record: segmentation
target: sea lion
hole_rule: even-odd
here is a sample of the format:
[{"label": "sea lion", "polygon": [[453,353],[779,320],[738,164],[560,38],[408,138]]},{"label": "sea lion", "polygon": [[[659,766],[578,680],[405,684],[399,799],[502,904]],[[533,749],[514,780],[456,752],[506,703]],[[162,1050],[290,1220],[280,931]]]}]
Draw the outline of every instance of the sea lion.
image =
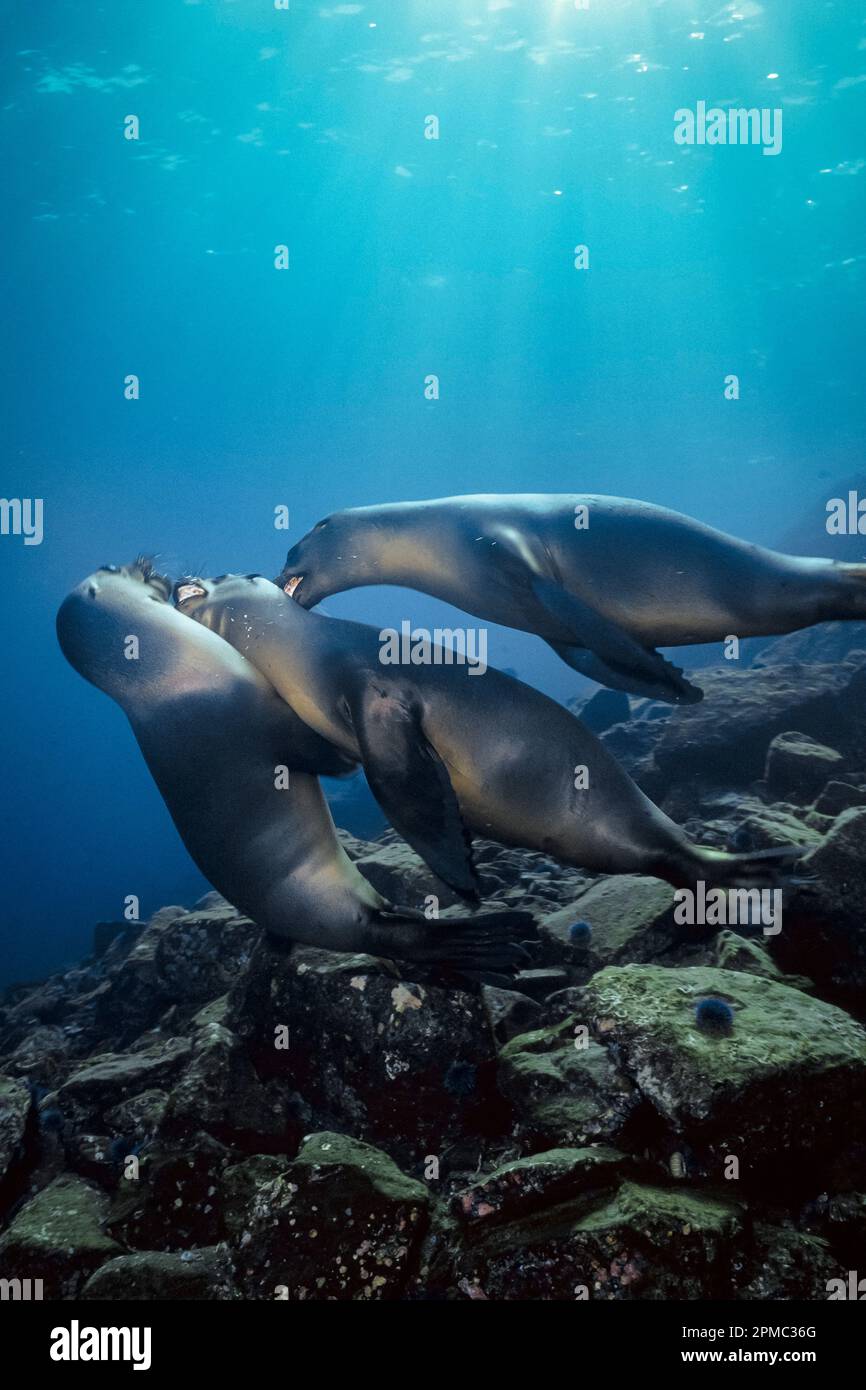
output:
[{"label": "sea lion", "polygon": [[570,667],[606,686],[675,703],[697,702],[703,694],[654,648],[785,633],[825,620],[866,618],[866,565],[784,555],[741,540],[666,508],[630,499],[587,494],[482,494],[341,510],[322,520],[289,553],[277,583],[307,609],[336,592],[363,585],[392,584],[427,592],[485,620],[535,633],[544,639]]},{"label": "sea lion", "polygon": [[492,668],[473,678],[468,667],[446,664],[442,650],[430,647],[430,665],[384,666],[380,660],[380,635],[371,627],[307,611],[262,576],[225,576],[218,579],[186,578],[175,589],[179,610],[224,638],[249,660],[312,729],[364,766],[370,788],[394,826],[445,882],[469,899],[478,893],[468,830],[500,842],[539,851],[563,863],[596,872],[658,875],[681,887],[703,880],[736,886],[774,880],[775,869],[766,856],[736,855],[695,845],[642,792],[600,742],[577,718],[545,695]]},{"label": "sea lion", "polygon": [[[218,636],[181,616],[169,601],[172,583],[141,559],[128,567],[99,569],[70,593],[56,615],[61,650],[76,670],[121,705],[187,850],[206,878],[241,911],[276,936],[337,951],[362,951],[490,975],[499,980],[530,959],[516,938],[528,936],[528,913],[500,912],[430,922],[419,912],[392,908],[359,873],[341,847],[323,794],[311,770],[346,771],[347,760],[301,721],[250,664]],[[274,785],[277,767],[294,768],[284,789]]]}]

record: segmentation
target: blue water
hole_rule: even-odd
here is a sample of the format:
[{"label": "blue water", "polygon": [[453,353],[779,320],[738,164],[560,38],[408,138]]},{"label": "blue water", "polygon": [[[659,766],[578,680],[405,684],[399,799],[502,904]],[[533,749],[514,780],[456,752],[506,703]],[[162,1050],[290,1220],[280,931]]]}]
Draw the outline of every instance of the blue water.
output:
[{"label": "blue water", "polygon": [[[4,148],[3,496],[44,498],[44,543],[1,536],[0,645],[4,660],[2,887],[2,978],[33,977],[82,954],[96,920],[120,916],[125,894],[139,894],[144,912],[203,892],[118,708],[65,665],[54,638],[54,612],[67,590],[97,566],[154,550],[162,568],[277,572],[289,543],[333,507],[469,491],[597,491],[649,498],[768,544],[804,523],[820,535],[823,499],[862,468],[866,27],[856,4],[592,0],[585,13],[568,0],[438,0],[275,8],[266,0],[119,0],[91,5],[31,2],[3,7],[13,57],[1,125]],[[700,102],[783,110],[783,150],[675,145],[674,111]],[[496,631],[489,657],[565,700],[581,684],[536,638]],[[386,625],[407,617],[430,626],[448,613],[429,599],[373,588],[330,600],[326,610]],[[291,534],[272,528],[279,503],[291,508]],[[124,400],[124,377],[140,376],[140,400]],[[739,374],[740,400],[724,399],[726,374]],[[440,376],[440,399],[425,400],[424,376]],[[589,245],[589,270],[573,268],[575,245]],[[276,245],[289,246],[290,269],[274,270]],[[140,139],[124,139],[126,116],[139,117]],[[423,138],[427,116],[438,116],[440,139]]]}]

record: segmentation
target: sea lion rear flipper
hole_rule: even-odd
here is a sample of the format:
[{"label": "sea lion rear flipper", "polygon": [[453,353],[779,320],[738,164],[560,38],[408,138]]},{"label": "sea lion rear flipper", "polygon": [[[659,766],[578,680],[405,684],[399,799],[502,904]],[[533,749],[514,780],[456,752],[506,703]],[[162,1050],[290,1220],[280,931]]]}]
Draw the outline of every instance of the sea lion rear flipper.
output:
[{"label": "sea lion rear flipper", "polygon": [[411,697],[369,681],[359,699],[351,703],[349,709],[370,789],[391,823],[442,881],[467,900],[478,901],[481,893],[472,860],[471,839],[462,820],[460,809],[447,769],[423,730],[420,709]]},{"label": "sea lion rear flipper", "polygon": [[568,665],[593,679],[617,689],[674,703],[694,703],[703,698],[703,692],[684,678],[681,671],[658,652],[644,647],[623,628],[551,580],[536,575],[531,583],[536,598],[558,623],[571,629],[574,635],[572,643],[549,643]]}]

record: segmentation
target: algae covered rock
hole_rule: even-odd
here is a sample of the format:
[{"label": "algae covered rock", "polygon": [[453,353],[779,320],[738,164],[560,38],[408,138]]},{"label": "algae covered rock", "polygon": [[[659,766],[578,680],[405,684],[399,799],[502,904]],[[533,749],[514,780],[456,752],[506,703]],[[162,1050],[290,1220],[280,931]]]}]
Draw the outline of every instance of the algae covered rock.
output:
[{"label": "algae covered rock", "polygon": [[601,1190],[614,1186],[628,1160],[624,1153],[600,1144],[596,1147],[551,1149],[503,1165],[458,1194],[452,1200],[452,1211],[468,1225],[480,1228],[542,1207],[555,1205],[582,1195],[589,1206]]},{"label": "algae covered rock", "polygon": [[565,1204],[537,1212],[519,1221],[492,1229],[484,1240],[461,1254],[457,1262],[458,1287],[466,1294],[496,1299],[570,1300],[685,1299],[725,1297],[729,1284],[726,1252],[741,1230],[743,1210],[735,1201],[675,1188],[661,1188],[625,1181],[615,1194],[587,1211],[582,1204]]},{"label": "algae covered rock", "polygon": [[[539,935],[556,959],[593,971],[616,962],[651,959],[670,947],[677,936],[673,921],[674,891],[671,885],[656,878],[628,874],[602,879],[573,902],[542,919],[539,925]],[[574,929],[585,925],[586,931]]]},{"label": "algae covered rock", "polygon": [[811,990],[811,981],[799,976],[786,976],[774,961],[765,946],[754,938],[744,937],[733,931],[721,931],[712,945],[713,963],[722,969],[752,974],[784,983],[796,988]]},{"label": "algae covered rock", "polygon": [[78,1177],[63,1174],[29,1200],[18,1212],[0,1239],[0,1277],[43,1279],[45,1299],[74,1298],[87,1278],[99,1265],[122,1252],[121,1247],[101,1228],[108,1206],[107,1198],[89,1183]]},{"label": "algae covered rock", "polygon": [[251,1184],[253,1198],[246,1212],[235,1207],[233,1225],[239,1231],[237,1269],[246,1297],[260,1299],[386,1300],[400,1297],[406,1286],[414,1257],[427,1224],[429,1196],[424,1185],[404,1175],[388,1156],[371,1146],[336,1133],[324,1132],[307,1137],[295,1159],[267,1181]]},{"label": "algae covered rock", "polygon": [[201,1301],[230,1300],[239,1296],[233,1286],[231,1264],[225,1247],[207,1247],[180,1253],[147,1251],[119,1256],[102,1265],[88,1280],[80,1295],[83,1300],[196,1300]]},{"label": "algae covered rock", "polygon": [[590,1037],[579,1019],[568,1018],[557,1025],[518,1036],[501,1049],[499,1064],[499,1085],[504,1094],[513,1102],[527,1127],[541,1139],[552,1144],[581,1145],[596,1142],[615,1143],[641,1098],[629,1079],[619,1070],[609,1052]]},{"label": "algae covered rock", "polygon": [[[606,968],[584,987],[584,1005],[598,1035],[615,1049],[623,1067],[640,1090],[675,1130],[707,1145],[713,1154],[738,1156],[743,1172],[766,1171],[784,1152],[789,1173],[798,1156],[830,1156],[862,1114],[866,1076],[866,1032],[844,1011],[775,981],[740,972],[701,967],[675,969],[646,965]],[[727,1036],[698,1027],[696,1011],[702,1000],[721,1000],[732,1017]]]},{"label": "algae covered rock", "polygon": [[184,1038],[166,1038],[138,1051],[125,1053],[106,1053],[89,1059],[70,1075],[58,1092],[58,1103],[64,1114],[68,1113],[79,1122],[100,1120],[104,1112],[131,1097],[160,1085],[176,1075],[188,1060],[191,1052],[191,1042]]}]

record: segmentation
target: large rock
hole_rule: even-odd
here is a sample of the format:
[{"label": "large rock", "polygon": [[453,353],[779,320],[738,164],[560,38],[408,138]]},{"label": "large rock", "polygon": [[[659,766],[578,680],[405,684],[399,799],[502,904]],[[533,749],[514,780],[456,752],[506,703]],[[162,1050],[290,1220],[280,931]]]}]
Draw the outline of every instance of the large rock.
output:
[{"label": "large rock", "polygon": [[802,860],[799,869],[805,879],[813,877],[789,896],[782,933],[772,941],[773,956],[785,971],[805,974],[816,982],[822,991],[862,1014],[866,1000],[866,933],[863,929],[863,905],[866,888],[866,808],[852,808],[841,813],[822,840]]},{"label": "large rock", "polygon": [[542,919],[538,926],[539,935],[553,957],[588,973],[619,961],[649,960],[669,949],[679,934],[673,924],[674,888],[659,879],[634,875],[622,875],[599,880],[573,902]]},{"label": "large rock", "polygon": [[[701,672],[700,681],[706,696],[699,704],[678,707],[660,725],[652,753],[640,769],[640,783],[656,798],[686,782],[743,786],[762,777],[768,745],[776,735],[794,729],[821,741],[832,729],[835,748],[845,756],[866,747],[866,657],[857,654],[843,664],[775,665],[747,670],[712,668]],[[612,729],[605,742],[618,732]]]},{"label": "large rock", "polygon": [[377,1301],[398,1298],[404,1292],[415,1254],[427,1224],[429,1197],[426,1187],[403,1174],[383,1152],[340,1134],[325,1132],[309,1136],[295,1159],[267,1181],[249,1182],[235,1170],[227,1176],[254,1193],[247,1209],[235,1202],[231,1207],[237,1250],[237,1272],[246,1296],[257,1299],[313,1300],[317,1299]]},{"label": "large rock", "polygon": [[862,920],[862,906],[866,889],[866,808],[853,807],[841,813],[823,840],[804,857],[801,866],[804,875],[814,875],[818,882],[814,890],[824,912]]},{"label": "large rock", "polygon": [[222,1174],[232,1157],[231,1151],[211,1135],[200,1133],[184,1137],[180,1147],[171,1147],[161,1139],[143,1156],[139,1177],[120,1178],[104,1223],[108,1232],[133,1250],[187,1250],[219,1243],[225,1236],[222,1187]]},{"label": "large rock", "polygon": [[836,817],[846,810],[866,805],[866,788],[844,781],[830,780],[821,791],[814,804],[815,813]]},{"label": "large rock", "polygon": [[[810,811],[789,803],[769,805],[750,793],[717,793],[701,799],[694,822],[683,817],[685,831],[700,842],[737,852],[752,852],[766,848],[794,846],[810,849],[819,843],[826,828],[817,828],[809,824]],[[673,809],[670,797],[668,803],[669,812]]]},{"label": "large rock", "polygon": [[459,903],[460,899],[454,892],[433,875],[417,854],[403,841],[395,838],[392,843],[385,842],[357,858],[356,866],[380,894],[391,902],[423,910],[428,897],[435,897],[442,908]]},{"label": "large rock", "polygon": [[516,1037],[501,1050],[499,1066],[499,1088],[513,1102],[531,1134],[547,1144],[577,1146],[595,1143],[615,1144],[639,1102],[639,1095],[629,1080],[619,1070],[608,1051],[583,1033],[576,1035],[575,1025],[582,1021],[568,1018],[560,1024]]},{"label": "large rock", "polygon": [[600,733],[618,724],[628,722],[631,717],[630,701],[626,692],[602,688],[586,699],[569,702],[569,706],[578,718],[593,732]]},{"label": "large rock", "polygon": [[866,622],[838,622],[824,623],[787,634],[771,641],[755,656],[752,666],[759,669],[780,665],[819,663],[840,664],[855,654],[866,653]]},{"label": "large rock", "polygon": [[31,1106],[31,1094],[29,1089],[23,1082],[8,1077],[0,1076],[0,1185],[10,1169],[21,1156],[27,1121]]},{"label": "large rock", "polygon": [[207,1021],[206,1017],[194,1031],[192,1056],[169,1095],[161,1123],[161,1132],[179,1142],[188,1134],[203,1130],[228,1143],[238,1143],[251,1148],[295,1149],[301,1133],[286,1112],[284,1092],[275,1081],[262,1085],[242,1042],[218,1021]]},{"label": "large rock", "polygon": [[458,1288],[466,1297],[502,1300],[558,1300],[703,1299],[728,1296],[729,1280],[724,1255],[741,1230],[743,1210],[735,1201],[676,1188],[665,1189],[625,1182],[614,1196],[587,1211],[583,1202],[565,1204],[535,1213],[517,1222],[492,1229],[486,1239],[458,1256],[455,1273]]},{"label": "large rock", "polygon": [[812,801],[829,780],[837,777],[844,765],[844,759],[836,750],[802,733],[790,731],[777,734],[770,743],[767,753],[765,773],[768,794],[776,800]]},{"label": "large rock", "polygon": [[[674,1130],[708,1153],[710,1173],[723,1177],[723,1161],[730,1155],[738,1156],[743,1179],[777,1168],[780,1152],[786,1155],[786,1179],[796,1180],[798,1164],[809,1165],[812,1176],[831,1159],[850,1132],[861,1126],[866,1095],[866,1031],[843,1011],[782,984],[749,974],[702,967],[678,969],[638,965],[608,968],[595,976],[584,989],[585,1016],[609,1047],[614,1048],[624,1070]],[[722,999],[733,1013],[732,1027],[726,1035],[697,1026],[696,1007],[705,999]]]},{"label": "large rock", "polygon": [[200,907],[175,919],[167,930],[161,932],[155,948],[155,964],[162,991],[170,1001],[204,1003],[227,991],[247,964],[253,949],[261,935],[261,929],[229,904]]},{"label": "large rock", "polygon": [[43,1279],[45,1300],[74,1298],[90,1274],[105,1261],[121,1253],[121,1247],[105,1233],[102,1227],[108,1204],[103,1194],[80,1178],[65,1175],[57,1178],[22,1207],[0,1239],[0,1272],[4,1278]]},{"label": "large rock", "polygon": [[721,931],[714,940],[711,947],[713,959],[712,963],[724,970],[742,972],[788,984],[798,989],[811,988],[811,982],[801,977],[786,977],[771,957],[765,945],[753,938],[745,937],[733,931]]},{"label": "large rock", "polygon": [[104,985],[96,1004],[96,1022],[102,1033],[112,1036],[118,1046],[126,1046],[148,1028],[154,1026],[170,1002],[159,973],[156,958],[160,939],[186,911],[180,906],[167,906],[155,913],[135,938],[130,949],[123,937],[119,937],[110,945],[101,962],[105,977]]},{"label": "large rock", "polygon": [[514,1037],[531,1030],[541,1023],[541,1005],[534,999],[518,991],[485,985],[480,990],[486,1017],[494,1037],[500,1043],[508,1042]]},{"label": "large rock", "polygon": [[59,1090],[57,1102],[63,1114],[77,1124],[99,1130],[104,1112],[126,1099],[158,1086],[173,1078],[187,1062],[192,1051],[189,1039],[168,1037],[136,1052],[103,1054],[90,1059],[72,1073]]},{"label": "large rock", "polygon": [[600,1193],[615,1186],[629,1160],[618,1150],[601,1145],[595,1147],[550,1149],[503,1165],[457,1194],[452,1200],[452,1211],[476,1233],[501,1221],[583,1196],[588,1208],[597,1201]]},{"label": "large rock", "polygon": [[88,1280],[81,1293],[82,1300],[125,1300],[142,1301],[165,1300],[230,1300],[239,1296],[234,1288],[230,1261],[224,1248],[207,1247],[180,1253],[148,1251],[119,1256],[102,1265]]},{"label": "large rock", "polygon": [[254,965],[232,996],[227,1021],[250,1049],[259,1071],[288,1081],[314,1109],[317,1124],[346,1130],[384,1146],[414,1171],[428,1154],[440,1154],[461,1136],[483,1134],[506,1124],[509,1116],[495,1088],[495,1046],[480,996],[398,974],[393,964],[365,955],[353,956],[300,947],[287,956],[266,949],[257,953]]},{"label": "large rock", "polygon": [[791,1229],[775,1227],[762,1222],[756,1224],[751,1239],[733,1248],[731,1253],[733,1278],[738,1299],[753,1301],[801,1299],[811,1301],[827,1299],[827,1281],[839,1274],[838,1261],[831,1255],[828,1243],[820,1238]]}]

